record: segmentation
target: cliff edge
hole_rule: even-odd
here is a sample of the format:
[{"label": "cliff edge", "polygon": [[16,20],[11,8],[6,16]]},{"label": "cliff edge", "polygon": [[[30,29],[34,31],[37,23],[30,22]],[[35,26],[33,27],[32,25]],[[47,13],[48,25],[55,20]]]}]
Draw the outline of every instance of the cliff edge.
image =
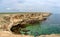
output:
[{"label": "cliff edge", "polygon": [[[50,17],[51,13],[23,13],[19,14],[21,13],[18,13],[14,14],[1,14],[0,19],[1,19],[0,22],[0,30],[7,31],[20,34],[19,28],[21,31],[22,28],[26,28],[28,26],[33,25],[38,22],[41,23],[41,22],[46,20],[48,17],[49,15]],[[28,30],[23,30],[26,31]]]}]

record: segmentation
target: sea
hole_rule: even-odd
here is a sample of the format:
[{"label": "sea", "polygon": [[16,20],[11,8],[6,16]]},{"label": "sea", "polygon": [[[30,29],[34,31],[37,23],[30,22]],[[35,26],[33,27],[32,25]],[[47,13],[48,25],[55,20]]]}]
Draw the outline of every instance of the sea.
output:
[{"label": "sea", "polygon": [[29,34],[37,36],[41,35],[45,35],[56,34],[60,34],[60,14],[53,14],[46,19],[48,20],[43,21],[43,22],[36,25],[30,26],[25,29],[31,30],[27,33]]}]

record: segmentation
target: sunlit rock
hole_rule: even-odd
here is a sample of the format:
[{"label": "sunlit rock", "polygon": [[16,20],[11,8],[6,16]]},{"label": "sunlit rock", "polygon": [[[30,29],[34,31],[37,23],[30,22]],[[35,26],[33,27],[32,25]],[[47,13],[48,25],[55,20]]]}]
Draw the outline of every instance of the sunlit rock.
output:
[{"label": "sunlit rock", "polygon": [[[23,13],[19,14],[7,14],[9,15],[5,14],[4,17],[2,16],[6,23],[7,24],[1,23],[3,24],[5,24],[0,26],[0,27],[4,29],[2,30],[6,29],[4,30],[10,31],[12,32],[12,31],[15,32],[15,33],[19,33],[19,29],[22,28],[26,28],[28,24],[28,26],[29,26],[38,22],[40,22],[40,23],[48,18],[49,15],[52,15],[49,13]],[[13,30],[11,30],[13,31],[9,30],[12,29],[13,28]],[[4,22],[4,21],[3,20],[3,22]],[[2,26],[4,27],[1,27]],[[14,29],[15,28],[15,31]],[[25,31],[26,31],[26,30],[25,29]]]}]

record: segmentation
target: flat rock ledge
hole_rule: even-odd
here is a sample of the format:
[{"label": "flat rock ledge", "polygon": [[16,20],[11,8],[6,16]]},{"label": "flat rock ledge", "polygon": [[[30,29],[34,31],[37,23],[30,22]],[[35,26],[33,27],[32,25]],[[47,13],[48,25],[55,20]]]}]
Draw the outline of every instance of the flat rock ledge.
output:
[{"label": "flat rock ledge", "polygon": [[[32,25],[36,24],[34,23],[45,21],[48,17],[49,15],[50,17],[51,13],[18,13],[14,14],[1,14],[0,19],[1,19],[0,22],[1,23],[0,26],[0,30],[12,32],[19,33],[18,29],[21,28],[25,28],[27,24]],[[15,30],[13,29],[15,26]]]}]

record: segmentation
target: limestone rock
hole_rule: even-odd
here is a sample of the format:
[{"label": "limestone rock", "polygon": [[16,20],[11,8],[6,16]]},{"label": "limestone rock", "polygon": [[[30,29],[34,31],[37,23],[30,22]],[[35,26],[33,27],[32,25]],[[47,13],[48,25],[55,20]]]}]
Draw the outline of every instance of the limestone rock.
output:
[{"label": "limestone rock", "polygon": [[18,27],[16,26],[18,25],[19,26],[18,28],[15,29],[19,29],[20,26],[20,28],[22,28],[26,27],[26,24],[33,24],[37,22],[41,22],[45,20],[46,19],[48,19],[46,18],[52,14],[48,13],[23,13],[21,14],[2,14],[2,16],[0,16],[0,18],[2,18],[4,20],[0,20],[0,24],[1,22],[2,21],[3,21],[1,26],[0,27],[0,28],[4,30],[11,31],[10,29],[14,26]]}]

